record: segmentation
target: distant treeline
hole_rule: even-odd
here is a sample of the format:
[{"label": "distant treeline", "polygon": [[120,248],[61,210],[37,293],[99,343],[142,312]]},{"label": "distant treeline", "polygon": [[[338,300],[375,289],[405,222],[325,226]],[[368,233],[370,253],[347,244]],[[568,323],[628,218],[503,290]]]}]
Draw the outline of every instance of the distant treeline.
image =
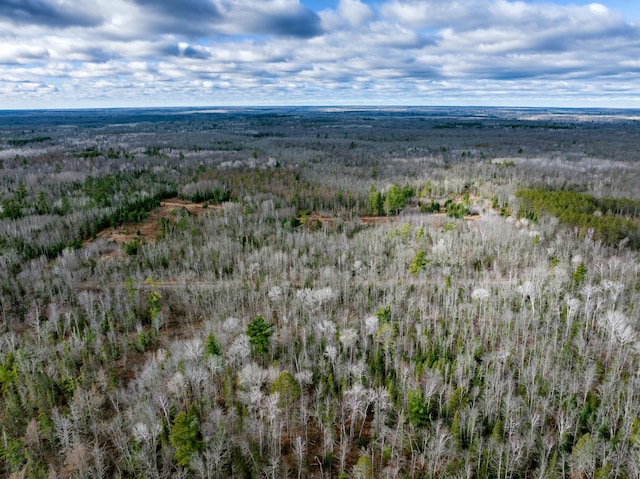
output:
[{"label": "distant treeline", "polygon": [[18,147],[23,146],[30,143],[34,143],[43,142],[51,140],[51,136],[36,136],[38,137],[19,139],[12,139],[7,141],[8,144],[13,147]]},{"label": "distant treeline", "polygon": [[570,191],[550,191],[542,189],[526,189],[517,191],[516,195],[521,201],[518,217],[524,217],[536,222],[543,214],[549,214],[558,218],[562,223],[578,227],[582,234],[586,234],[589,230],[593,230],[593,238],[609,245],[614,245],[627,238],[630,246],[640,249],[640,222],[637,217],[640,210],[640,200],[625,198],[598,198],[587,194]]}]

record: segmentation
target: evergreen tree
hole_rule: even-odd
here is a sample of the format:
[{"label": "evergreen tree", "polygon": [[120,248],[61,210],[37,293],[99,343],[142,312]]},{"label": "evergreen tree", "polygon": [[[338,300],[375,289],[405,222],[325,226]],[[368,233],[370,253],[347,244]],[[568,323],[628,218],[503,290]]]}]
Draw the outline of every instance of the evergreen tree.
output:
[{"label": "evergreen tree", "polygon": [[194,413],[188,413],[185,411],[181,411],[176,416],[173,423],[169,437],[170,443],[176,450],[174,456],[176,463],[181,466],[189,466],[191,455],[203,449],[204,445],[201,439],[200,430],[200,426],[197,417]]},{"label": "evergreen tree", "polygon": [[267,323],[261,315],[258,315],[251,321],[247,327],[247,333],[253,352],[259,355],[266,354],[268,351],[271,335],[273,334],[273,324]]}]

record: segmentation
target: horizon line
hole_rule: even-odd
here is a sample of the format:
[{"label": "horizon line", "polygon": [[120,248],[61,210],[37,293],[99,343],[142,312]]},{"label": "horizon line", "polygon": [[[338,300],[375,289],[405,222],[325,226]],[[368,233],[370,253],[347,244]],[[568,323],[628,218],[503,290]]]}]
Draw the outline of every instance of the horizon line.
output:
[{"label": "horizon line", "polygon": [[462,104],[458,105],[397,104],[328,104],[324,105],[312,104],[283,104],[279,105],[259,104],[252,105],[248,104],[232,104],[226,105],[173,105],[155,106],[151,105],[143,106],[91,106],[28,108],[0,108],[0,113],[21,112],[51,112],[74,111],[109,110],[174,110],[179,109],[202,110],[211,110],[212,114],[217,112],[212,110],[235,109],[283,109],[288,108],[321,109],[333,108],[338,109],[383,109],[404,108],[408,109],[423,108],[446,109],[493,109],[516,110],[520,109],[533,110],[592,110],[597,111],[612,110],[627,111],[640,110],[640,106],[574,106],[530,105],[469,105]]}]

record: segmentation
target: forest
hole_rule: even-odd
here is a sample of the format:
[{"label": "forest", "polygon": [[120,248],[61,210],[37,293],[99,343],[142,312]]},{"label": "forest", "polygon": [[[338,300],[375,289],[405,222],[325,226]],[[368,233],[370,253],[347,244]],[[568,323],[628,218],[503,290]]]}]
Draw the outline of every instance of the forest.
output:
[{"label": "forest", "polygon": [[0,476],[14,478],[504,478],[632,478],[640,476],[640,298],[640,111],[465,108],[281,108],[0,111]]}]

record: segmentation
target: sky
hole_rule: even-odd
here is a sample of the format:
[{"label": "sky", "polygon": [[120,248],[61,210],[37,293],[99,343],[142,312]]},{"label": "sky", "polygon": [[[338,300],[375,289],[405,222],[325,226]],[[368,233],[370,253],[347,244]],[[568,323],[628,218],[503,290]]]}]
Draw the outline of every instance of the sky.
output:
[{"label": "sky", "polygon": [[640,3],[636,0],[604,0],[600,3],[560,0],[378,0],[0,0],[0,109],[136,107],[157,106],[392,105],[436,106],[441,105],[583,107],[640,107]]}]

